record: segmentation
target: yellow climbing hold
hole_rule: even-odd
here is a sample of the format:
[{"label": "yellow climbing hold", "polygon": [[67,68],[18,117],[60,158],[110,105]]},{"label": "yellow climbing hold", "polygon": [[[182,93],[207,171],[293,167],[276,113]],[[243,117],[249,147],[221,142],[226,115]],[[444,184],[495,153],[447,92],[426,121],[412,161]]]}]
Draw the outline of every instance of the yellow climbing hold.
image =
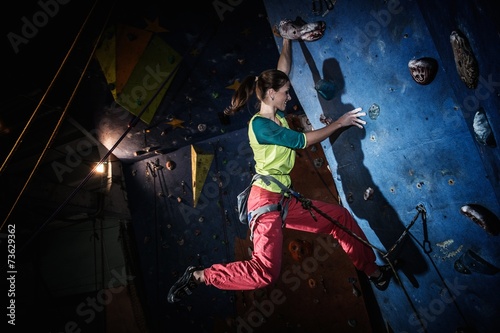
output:
[{"label": "yellow climbing hold", "polygon": [[202,151],[202,150],[191,145],[191,154],[192,176],[193,202],[193,207],[196,207],[202,189],[210,168],[214,155]]}]

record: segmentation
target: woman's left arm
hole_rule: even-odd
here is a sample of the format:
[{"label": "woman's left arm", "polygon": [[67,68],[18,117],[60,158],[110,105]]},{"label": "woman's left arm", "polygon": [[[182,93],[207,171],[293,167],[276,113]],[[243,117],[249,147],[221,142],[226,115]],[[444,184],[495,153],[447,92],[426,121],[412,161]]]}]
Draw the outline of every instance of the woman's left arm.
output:
[{"label": "woman's left arm", "polygon": [[367,114],[364,112],[359,112],[363,109],[359,108],[355,109],[347,112],[334,122],[320,129],[311,131],[306,133],[307,145],[308,147],[314,144],[322,141],[332,135],[336,131],[343,127],[351,126],[353,125],[358,127],[362,129],[364,124],[367,122],[359,118]]}]

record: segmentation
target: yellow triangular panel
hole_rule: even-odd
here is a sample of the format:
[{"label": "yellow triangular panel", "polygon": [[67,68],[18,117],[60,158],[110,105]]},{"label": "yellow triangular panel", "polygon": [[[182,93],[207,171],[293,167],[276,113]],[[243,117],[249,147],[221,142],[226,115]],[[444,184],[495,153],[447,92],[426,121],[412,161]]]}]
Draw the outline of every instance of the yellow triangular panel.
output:
[{"label": "yellow triangular panel", "polygon": [[96,51],[96,57],[99,63],[115,101],[117,97],[116,92],[116,41],[115,26],[111,26],[104,34],[103,39],[100,44]]},{"label": "yellow triangular panel", "polygon": [[200,194],[209,171],[214,155],[205,153],[191,145],[191,153],[192,175],[193,203],[193,207],[196,207]]},{"label": "yellow triangular panel", "polygon": [[118,96],[117,102],[134,115],[139,115],[146,106],[148,107],[141,116],[141,120],[148,124],[151,122],[161,102],[173,79],[177,70],[182,57],[159,37],[155,35],[148,46],[143,53],[122,91]]},{"label": "yellow triangular panel", "polygon": [[151,39],[152,32],[126,25],[118,25],[116,33],[117,34],[116,41],[116,92],[120,94],[123,88],[127,83],[129,78],[136,66],[144,51],[147,47]]}]

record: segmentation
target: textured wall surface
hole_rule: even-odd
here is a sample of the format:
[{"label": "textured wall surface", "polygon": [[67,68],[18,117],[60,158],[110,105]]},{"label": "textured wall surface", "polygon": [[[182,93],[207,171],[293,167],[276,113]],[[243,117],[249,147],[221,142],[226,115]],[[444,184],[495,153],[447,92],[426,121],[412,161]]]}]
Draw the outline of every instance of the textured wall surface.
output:
[{"label": "textured wall surface", "polygon": [[[361,1],[338,2],[333,11],[321,16],[313,15],[310,3],[302,1],[264,1],[271,21],[299,16],[307,22],[324,20],[328,26],[324,37],[316,42],[293,43],[294,66],[291,75],[293,85],[301,104],[314,127],[321,128],[320,116],[335,118],[356,107],[362,107],[368,114],[371,107],[377,105],[379,113],[367,115],[365,130],[351,128],[323,145],[343,202],[363,225],[383,262],[386,252],[398,243],[386,258],[400,261],[398,275],[401,283],[392,283],[388,290],[376,295],[387,323],[396,332],[454,332],[461,327],[489,333],[499,326],[498,273],[500,248],[497,236],[489,233],[461,213],[461,206],[477,204],[493,213],[488,222],[496,225],[500,216],[498,166],[500,161],[498,147],[479,143],[473,129],[473,117],[480,107],[484,108],[494,135],[499,136],[498,63],[499,38],[488,7],[481,2],[463,1],[420,2],[408,1]],[[449,35],[458,28],[467,37],[479,64],[479,83],[474,89],[468,88],[458,76]],[[437,77],[428,85],[418,84],[409,73],[408,61],[423,57],[434,58],[438,64]],[[332,81],[336,89],[334,98],[326,101],[314,88],[319,79]],[[375,191],[371,199],[365,200],[363,196],[369,186]],[[402,242],[397,241],[408,225],[410,230]],[[464,266],[469,268],[469,274],[463,272]]]}]

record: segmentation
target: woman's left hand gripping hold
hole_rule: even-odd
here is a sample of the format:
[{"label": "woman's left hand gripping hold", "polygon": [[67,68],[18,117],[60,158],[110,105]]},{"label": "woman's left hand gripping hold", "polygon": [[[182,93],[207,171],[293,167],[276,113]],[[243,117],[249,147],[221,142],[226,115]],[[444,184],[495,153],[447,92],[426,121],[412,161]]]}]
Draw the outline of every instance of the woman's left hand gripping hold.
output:
[{"label": "woman's left hand gripping hold", "polygon": [[354,125],[360,128],[364,128],[363,127],[366,123],[367,122],[362,119],[359,117],[366,116],[366,112],[361,112],[362,108],[357,108],[355,109],[347,112],[338,119],[337,122],[341,124],[341,127],[345,127]]}]

